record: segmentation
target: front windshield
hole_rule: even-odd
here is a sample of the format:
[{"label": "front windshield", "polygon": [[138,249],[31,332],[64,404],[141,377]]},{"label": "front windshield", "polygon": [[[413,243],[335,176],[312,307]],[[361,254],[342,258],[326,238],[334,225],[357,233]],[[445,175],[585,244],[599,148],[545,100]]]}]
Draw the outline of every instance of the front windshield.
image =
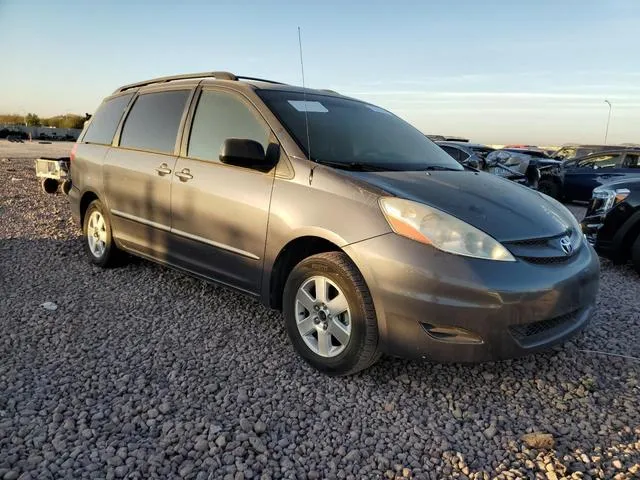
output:
[{"label": "front windshield", "polygon": [[[378,170],[425,170],[429,169],[464,170],[461,165],[414,127],[384,109],[355,100],[322,95],[272,90],[258,90],[258,94],[279,119],[311,160],[346,168],[367,167]],[[307,137],[307,128],[305,118],[305,107],[308,118],[309,143]]]}]

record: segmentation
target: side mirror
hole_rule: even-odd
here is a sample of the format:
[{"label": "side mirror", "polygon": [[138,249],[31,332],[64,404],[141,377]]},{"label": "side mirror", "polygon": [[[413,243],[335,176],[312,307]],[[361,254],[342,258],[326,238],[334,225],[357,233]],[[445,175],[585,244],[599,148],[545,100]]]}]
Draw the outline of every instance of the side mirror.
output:
[{"label": "side mirror", "polygon": [[230,138],[225,140],[221,148],[219,158],[222,163],[237,166],[262,170],[268,170],[275,164],[272,160],[267,158],[263,147],[257,140]]}]

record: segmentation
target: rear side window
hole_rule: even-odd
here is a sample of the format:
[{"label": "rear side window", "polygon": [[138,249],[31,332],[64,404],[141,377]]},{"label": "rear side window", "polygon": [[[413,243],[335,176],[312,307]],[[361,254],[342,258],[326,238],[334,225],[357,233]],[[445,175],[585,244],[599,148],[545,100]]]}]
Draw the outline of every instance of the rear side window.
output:
[{"label": "rear side window", "polygon": [[168,153],[173,153],[180,123],[187,99],[190,93],[189,89],[154,93],[142,94],[136,100],[128,115],[123,128],[119,146],[124,147]]},{"label": "rear side window", "polygon": [[266,151],[270,135],[270,130],[242,101],[225,93],[210,91],[203,91],[197,105],[191,130],[188,148],[188,156],[199,159],[219,161],[221,147],[225,140],[231,138],[250,139],[261,143]]},{"label": "rear side window", "polygon": [[459,160],[459,150],[453,147],[447,146],[441,146],[441,148],[447,152],[450,156],[456,160]]},{"label": "rear side window", "polygon": [[134,94],[128,94],[109,99],[102,103],[92,118],[87,131],[82,142],[111,145],[116,130],[125,109]]}]

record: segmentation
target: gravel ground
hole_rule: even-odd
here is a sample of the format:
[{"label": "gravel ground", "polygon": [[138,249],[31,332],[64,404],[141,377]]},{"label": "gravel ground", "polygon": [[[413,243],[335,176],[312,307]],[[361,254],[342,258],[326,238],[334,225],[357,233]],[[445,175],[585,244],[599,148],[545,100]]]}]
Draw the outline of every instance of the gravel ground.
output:
[{"label": "gravel ground", "polygon": [[[0,479],[59,478],[184,478],[206,479],[279,478],[543,478],[640,478],[640,361],[585,350],[640,357],[640,280],[630,267],[615,267],[604,261],[598,313],[590,327],[574,340],[550,352],[518,360],[471,366],[431,364],[384,358],[370,370],[349,378],[328,378],[312,370],[295,355],[287,339],[280,314],[224,288],[209,285],[145,261],[134,260],[122,268],[104,271],[87,262],[65,197],[41,194],[29,160],[0,159],[0,400]],[[526,445],[521,436],[533,432],[549,433],[555,445],[537,449]],[[56,310],[44,308],[45,302],[54,302]]]}]

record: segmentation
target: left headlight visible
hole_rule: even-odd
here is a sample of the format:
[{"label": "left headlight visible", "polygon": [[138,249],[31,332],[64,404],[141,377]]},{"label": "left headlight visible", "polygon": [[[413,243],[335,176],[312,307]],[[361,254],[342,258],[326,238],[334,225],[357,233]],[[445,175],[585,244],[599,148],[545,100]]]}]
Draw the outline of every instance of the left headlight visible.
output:
[{"label": "left headlight visible", "polygon": [[423,204],[395,197],[381,197],[380,206],[390,226],[395,233],[425,244],[431,245],[440,250],[457,255],[499,261],[515,261],[515,259],[507,249],[497,241],[482,231],[442,211]]},{"label": "left headlight visible", "polygon": [[625,188],[619,189],[613,189],[606,186],[598,187],[593,190],[592,197],[596,201],[594,204],[595,208],[593,213],[598,214],[604,214],[606,213],[629,196],[630,190]]}]

